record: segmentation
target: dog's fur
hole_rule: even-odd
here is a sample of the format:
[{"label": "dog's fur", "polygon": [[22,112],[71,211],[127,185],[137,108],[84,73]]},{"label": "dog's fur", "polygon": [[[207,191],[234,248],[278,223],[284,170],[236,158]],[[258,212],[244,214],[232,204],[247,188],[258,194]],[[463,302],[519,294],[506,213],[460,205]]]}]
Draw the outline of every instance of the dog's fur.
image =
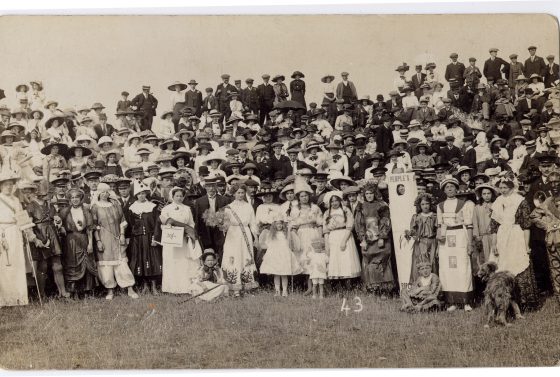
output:
[{"label": "dog's fur", "polygon": [[486,288],[484,292],[484,303],[487,321],[484,327],[489,327],[491,323],[495,322],[502,325],[511,326],[511,323],[507,323],[506,316],[507,312],[510,307],[512,308],[516,319],[524,318],[522,315],[518,304],[519,300],[519,288],[512,273],[505,271],[496,272],[498,267],[495,262],[488,262],[481,266],[477,275],[486,283]]}]

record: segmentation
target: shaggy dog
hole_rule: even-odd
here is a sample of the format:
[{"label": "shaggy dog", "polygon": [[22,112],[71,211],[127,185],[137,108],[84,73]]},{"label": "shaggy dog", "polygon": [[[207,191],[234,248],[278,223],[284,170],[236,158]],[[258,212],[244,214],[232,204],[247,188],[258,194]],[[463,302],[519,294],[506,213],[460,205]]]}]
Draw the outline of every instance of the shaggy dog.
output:
[{"label": "shaggy dog", "polygon": [[505,271],[496,272],[498,265],[494,262],[486,262],[480,269],[477,275],[486,283],[486,288],[484,292],[484,304],[487,318],[487,322],[483,327],[488,328],[492,322],[507,326],[512,326],[506,320],[506,315],[509,308],[512,308],[516,319],[524,318],[521,314],[520,309],[518,305],[519,291],[514,275],[509,272]]}]

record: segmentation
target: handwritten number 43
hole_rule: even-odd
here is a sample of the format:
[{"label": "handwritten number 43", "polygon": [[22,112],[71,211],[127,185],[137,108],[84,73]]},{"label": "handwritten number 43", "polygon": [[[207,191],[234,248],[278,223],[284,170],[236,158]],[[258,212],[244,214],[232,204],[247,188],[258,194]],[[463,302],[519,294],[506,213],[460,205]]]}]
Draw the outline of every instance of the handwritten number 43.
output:
[{"label": "handwritten number 43", "polygon": [[341,312],[344,312],[347,317],[351,309],[353,312],[358,313],[362,311],[363,309],[361,298],[357,296],[355,296],[353,300],[354,302],[354,309],[353,309],[348,305],[347,300],[346,298],[343,298],[343,300],[341,308]]}]

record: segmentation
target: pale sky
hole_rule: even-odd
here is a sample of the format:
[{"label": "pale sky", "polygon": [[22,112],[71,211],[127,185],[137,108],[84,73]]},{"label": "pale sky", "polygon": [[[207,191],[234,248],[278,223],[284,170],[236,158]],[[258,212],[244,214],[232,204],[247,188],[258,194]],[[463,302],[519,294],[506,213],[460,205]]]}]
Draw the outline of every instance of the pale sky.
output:
[{"label": "pale sky", "polygon": [[122,90],[130,91],[131,97],[140,92],[143,84],[151,85],[153,94],[160,100],[158,115],[170,107],[170,93],[166,87],[176,80],[186,82],[195,78],[201,91],[210,86],[215,89],[222,73],[230,73],[232,81],[238,79],[255,78],[255,86],[259,84],[263,73],[286,75],[288,86],[293,70],[303,71],[307,86],[307,102],[321,102],[321,76],[331,72],[339,82],[341,71],[348,71],[360,97],[369,94],[373,100],[378,93],[386,96],[392,88],[396,67],[406,61],[412,68],[416,64],[434,60],[438,67],[436,71],[442,79],[450,52],[458,52],[460,61],[468,65],[468,57],[475,56],[481,71],[490,47],[500,48],[499,56],[507,60],[510,53],[518,53],[520,62],[528,58],[528,45],[536,45],[538,56],[555,55],[558,63],[559,47],[558,27],[555,18],[547,15],[400,15],[326,16],[97,16],[0,17],[1,73],[0,88],[5,90],[7,104],[12,106],[16,85],[38,79],[43,81],[47,98],[59,101],[61,108],[86,105],[102,101],[111,120]]}]

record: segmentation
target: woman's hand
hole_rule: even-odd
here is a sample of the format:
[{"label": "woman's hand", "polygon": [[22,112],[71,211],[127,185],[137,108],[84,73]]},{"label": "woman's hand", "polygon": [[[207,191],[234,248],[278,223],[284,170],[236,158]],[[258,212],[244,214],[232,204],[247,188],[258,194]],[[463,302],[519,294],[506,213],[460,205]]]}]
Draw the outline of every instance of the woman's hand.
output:
[{"label": "woman's hand", "polygon": [[340,247],[340,251],[343,252],[346,250],[346,242],[341,242]]},{"label": "woman's hand", "polygon": [[385,243],[384,239],[379,239],[377,242],[379,248],[384,248],[385,244]]},{"label": "woman's hand", "polygon": [[97,241],[97,248],[98,252],[102,252],[104,251],[103,244],[101,241]]},{"label": "woman's hand", "polygon": [[153,247],[158,246],[158,243],[154,240],[151,241],[151,246]]},{"label": "woman's hand", "polygon": [[88,244],[87,249],[87,254],[92,254],[93,252],[93,248],[92,244]]}]

